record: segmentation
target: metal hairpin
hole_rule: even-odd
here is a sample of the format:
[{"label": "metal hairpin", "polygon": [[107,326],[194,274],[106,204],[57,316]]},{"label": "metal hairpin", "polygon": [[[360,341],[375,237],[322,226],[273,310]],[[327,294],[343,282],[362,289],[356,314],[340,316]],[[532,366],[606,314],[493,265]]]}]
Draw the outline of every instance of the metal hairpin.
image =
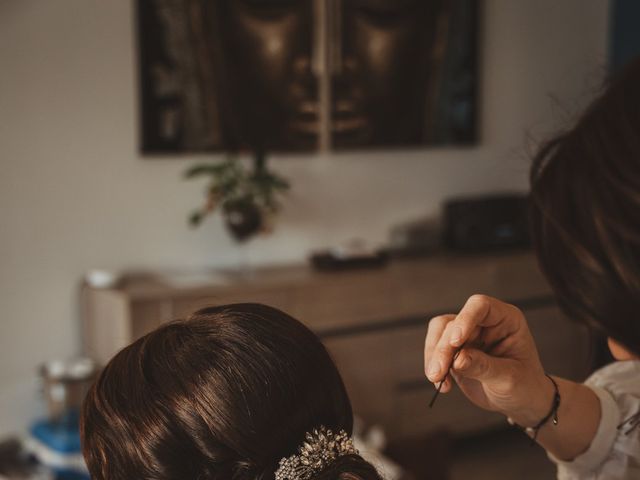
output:
[{"label": "metal hairpin", "polygon": [[450,375],[453,364],[458,357],[462,350],[466,346],[463,343],[458,349],[454,355],[446,374],[442,380],[439,384],[429,404],[429,408],[432,408],[436,400],[439,395],[443,385],[447,379]]},{"label": "metal hairpin", "polygon": [[[446,375],[440,383],[429,404],[429,408],[432,408],[441,390],[442,386],[448,377],[450,376],[451,370],[455,361],[458,357],[461,352],[466,346],[466,341],[458,349],[454,355]],[[496,341],[489,345],[486,351],[490,351],[502,342],[502,339]],[[480,340],[475,348],[483,349],[485,346],[485,340]]]}]

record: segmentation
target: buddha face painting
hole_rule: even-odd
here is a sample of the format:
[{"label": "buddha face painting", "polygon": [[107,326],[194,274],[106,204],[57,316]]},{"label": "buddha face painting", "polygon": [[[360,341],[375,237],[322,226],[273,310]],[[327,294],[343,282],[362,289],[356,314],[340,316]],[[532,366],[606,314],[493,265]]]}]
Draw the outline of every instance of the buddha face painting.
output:
[{"label": "buddha face painting", "polygon": [[216,0],[211,18],[214,23],[211,27],[216,33],[219,49],[222,88],[227,100],[223,114],[228,121],[233,140],[243,147],[271,150],[311,150],[317,148],[319,125],[318,82],[312,70],[313,4],[312,0]]},{"label": "buddha face painting", "polygon": [[438,38],[438,21],[446,15],[443,1],[407,0],[348,0],[340,3],[340,31],[335,48],[339,50],[332,69],[332,143],[336,148],[368,146],[399,146],[422,143],[429,89],[437,72],[436,58],[434,52]]},{"label": "buddha face painting", "polygon": [[[167,132],[174,132],[176,146],[202,145],[204,149],[247,149],[269,151],[312,151],[318,149],[321,137],[327,139],[325,146],[335,149],[402,147],[446,143],[467,142],[473,139],[475,130],[475,0],[152,0],[157,7],[171,5],[174,11],[182,12],[184,22],[173,22],[170,30],[166,26],[176,15],[164,15],[164,27],[155,30],[173,52],[172,62],[160,62],[164,69],[179,71],[168,78],[189,79],[180,87],[198,90],[189,94],[177,88],[166,98],[145,97],[152,113],[170,105]],[[198,134],[187,134],[195,125],[209,140],[197,142]],[[179,48],[196,51],[181,56]],[[145,38],[140,39],[144,51]],[[457,129],[453,135],[451,125]]]}]

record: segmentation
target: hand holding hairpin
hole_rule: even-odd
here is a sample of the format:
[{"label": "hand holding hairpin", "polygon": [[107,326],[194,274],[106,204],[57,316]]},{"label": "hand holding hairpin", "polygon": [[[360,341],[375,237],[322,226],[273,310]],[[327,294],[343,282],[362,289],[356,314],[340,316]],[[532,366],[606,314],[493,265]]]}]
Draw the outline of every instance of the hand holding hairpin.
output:
[{"label": "hand holding hairpin", "polygon": [[465,346],[465,344],[461,345],[453,356],[452,361],[448,368],[447,372],[442,380],[439,384],[429,404],[429,408],[432,408],[435,402],[441,391],[442,387],[446,381],[450,377],[451,371],[452,366],[453,368],[453,364]]}]

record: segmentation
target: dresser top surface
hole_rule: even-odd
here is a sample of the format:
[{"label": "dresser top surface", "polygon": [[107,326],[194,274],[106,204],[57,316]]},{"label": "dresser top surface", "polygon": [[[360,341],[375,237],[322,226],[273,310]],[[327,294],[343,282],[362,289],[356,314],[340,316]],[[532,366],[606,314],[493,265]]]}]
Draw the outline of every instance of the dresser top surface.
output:
[{"label": "dresser top surface", "polygon": [[392,260],[384,267],[327,272],[318,271],[305,264],[260,267],[245,271],[226,269],[212,269],[137,271],[126,272],[112,289],[127,295],[131,300],[200,295],[204,293],[246,290],[262,290],[312,287],[330,284],[335,286],[377,282],[390,284],[418,282],[455,282],[457,278],[477,277],[478,279],[499,275],[528,276],[533,284],[545,284],[538,269],[535,257],[531,251],[518,251],[479,255],[465,255],[439,254],[422,258]]}]

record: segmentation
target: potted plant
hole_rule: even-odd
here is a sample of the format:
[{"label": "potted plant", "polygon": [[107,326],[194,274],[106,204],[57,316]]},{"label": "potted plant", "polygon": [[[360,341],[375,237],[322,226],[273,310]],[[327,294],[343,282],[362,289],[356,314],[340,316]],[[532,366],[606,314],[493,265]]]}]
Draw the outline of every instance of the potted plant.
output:
[{"label": "potted plant", "polygon": [[203,206],[193,211],[188,220],[193,227],[198,226],[206,216],[218,210],[222,213],[227,228],[234,239],[242,244],[258,233],[271,231],[274,218],[281,207],[280,199],[290,188],[287,180],[269,170],[266,164],[266,156],[264,152],[255,152],[251,168],[246,168],[234,154],[229,154],[223,162],[199,164],[188,169],[185,173],[186,179],[210,177]]}]

